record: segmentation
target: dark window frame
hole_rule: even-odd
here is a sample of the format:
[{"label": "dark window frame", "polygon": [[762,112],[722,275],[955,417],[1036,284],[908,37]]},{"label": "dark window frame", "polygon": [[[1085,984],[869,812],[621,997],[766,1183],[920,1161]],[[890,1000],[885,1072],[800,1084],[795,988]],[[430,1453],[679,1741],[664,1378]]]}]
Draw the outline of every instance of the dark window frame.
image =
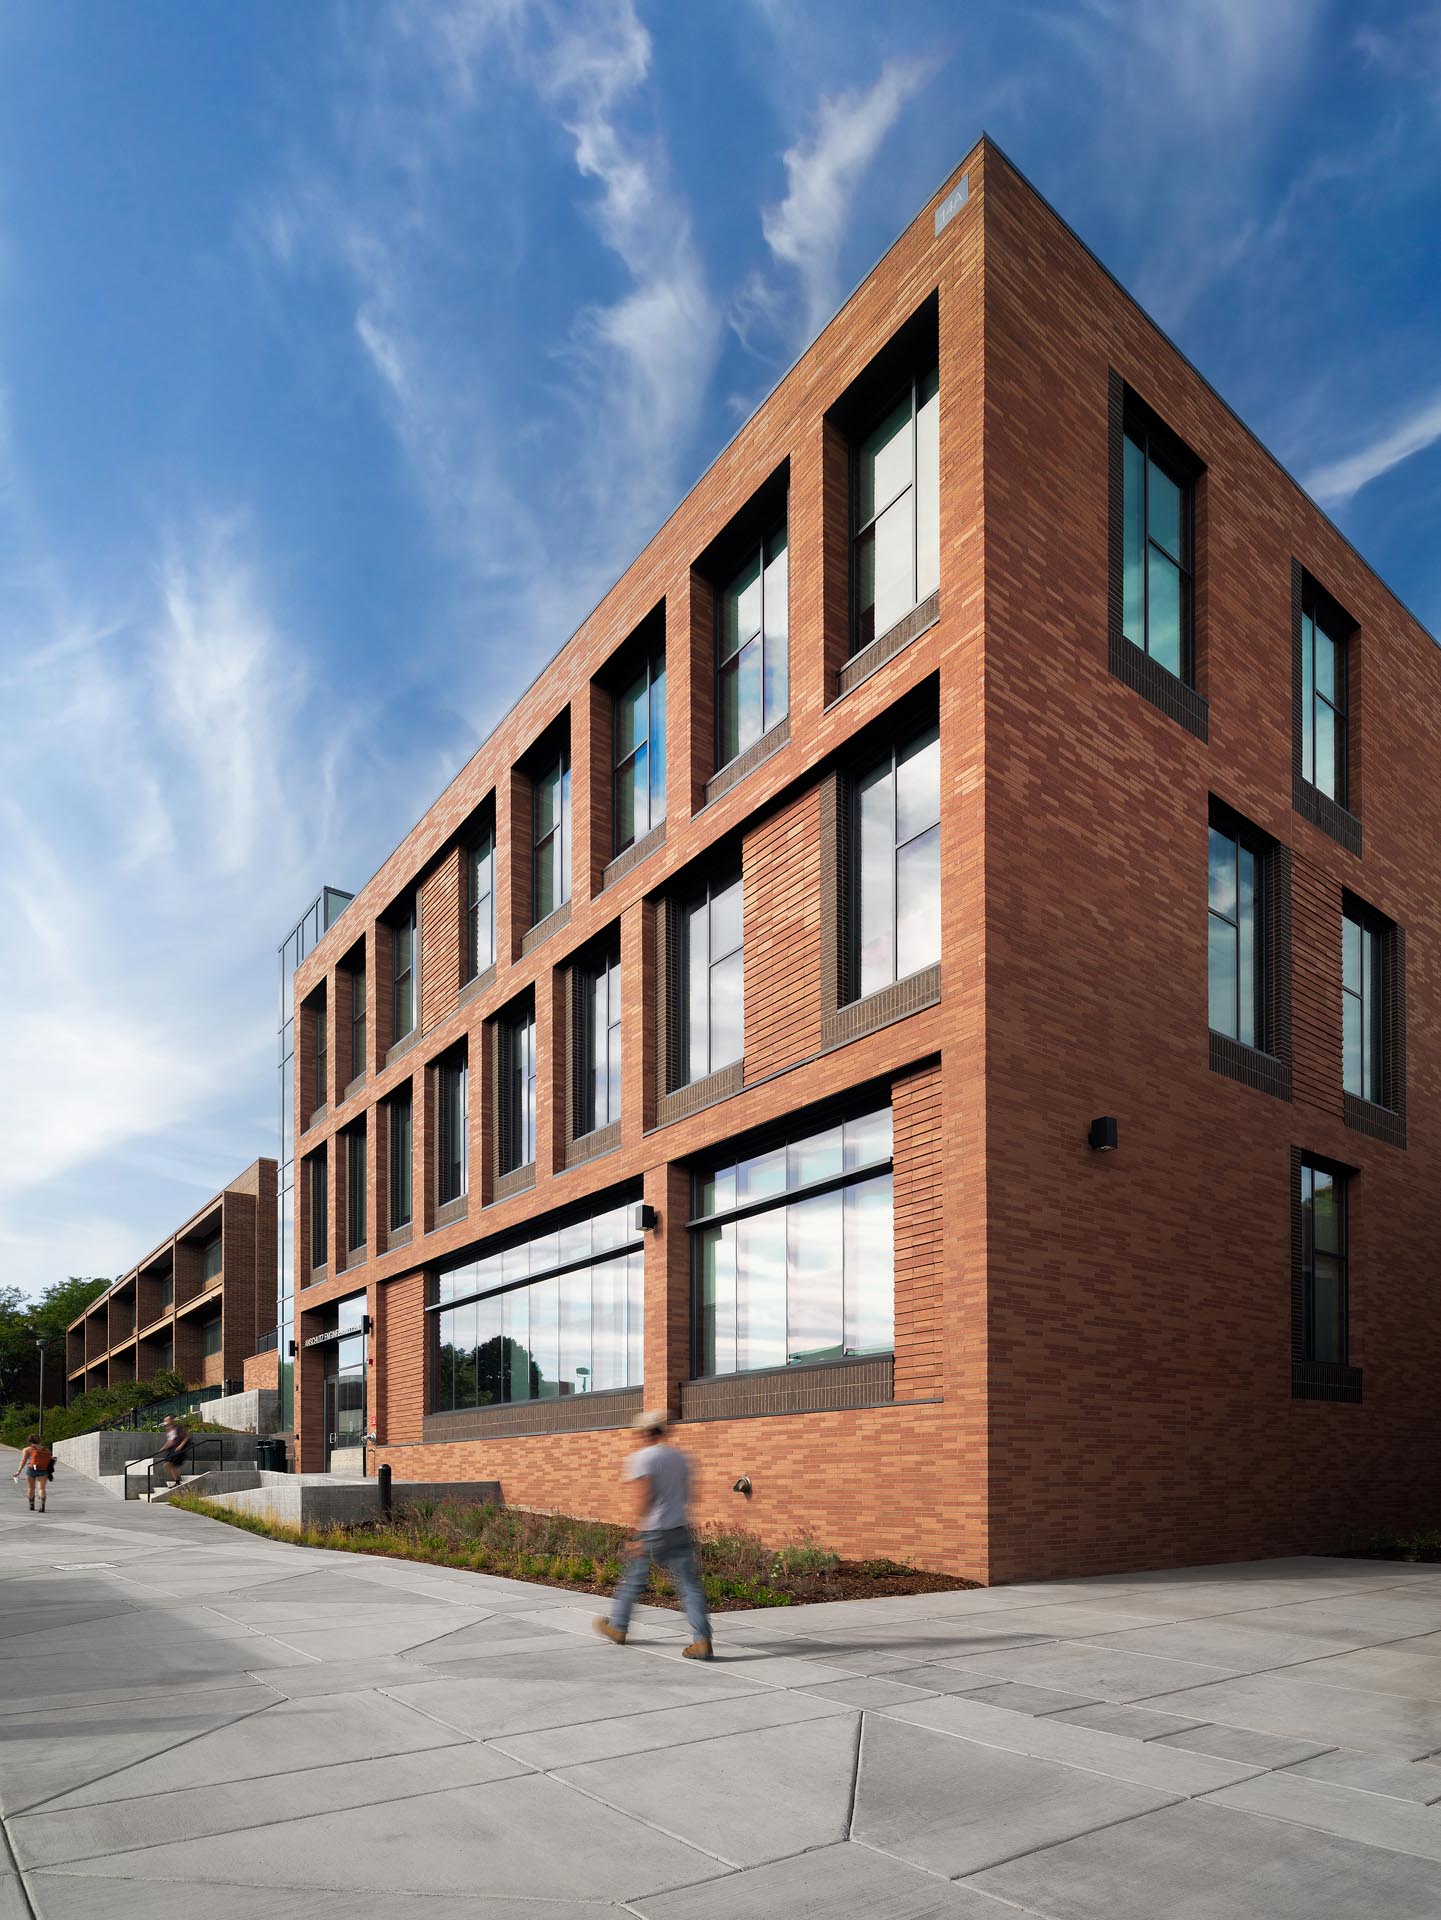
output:
[{"label": "dark window frame", "polygon": [[388,1193],[388,1227],[392,1232],[413,1223],[413,1092],[408,1084],[391,1095],[387,1103]]},{"label": "dark window frame", "polygon": [[438,1205],[446,1205],[465,1197],[469,1188],[468,1167],[469,1075],[467,1058],[457,1056],[438,1062],[436,1070],[437,1149],[436,1154],[436,1196]]},{"label": "dark window frame", "polygon": [[[1210,1068],[1259,1091],[1287,1100],[1292,1097],[1291,924],[1291,851],[1214,795],[1209,804],[1206,849],[1206,988]],[[1248,1042],[1235,1034],[1210,1026],[1210,924],[1216,916],[1209,898],[1210,833],[1219,832],[1251,853],[1256,862],[1257,888],[1255,940],[1257,959],[1256,1040]]]},{"label": "dark window frame", "polygon": [[[675,997],[676,1057],[669,1092],[702,1082],[744,1060],[745,961],[744,873],[740,858],[718,866],[687,892],[677,896],[670,910],[675,923],[676,968],[671,990]],[[714,1028],[714,977],[716,969],[739,952],[741,956],[740,1019],[743,1051],[730,1060],[715,1062],[710,1043]],[[706,907],[707,1063],[702,1071],[693,1072],[691,1059],[692,1015],[692,917],[703,901]],[[740,888],[740,942],[718,955],[712,949],[712,910],[715,897],[734,886]]]},{"label": "dark window frame", "polygon": [[[1302,706],[1301,777],[1324,799],[1349,811],[1350,763],[1350,708],[1349,691],[1351,640],[1357,627],[1311,576],[1303,571],[1301,610],[1301,694]],[[1331,710],[1336,747],[1335,792],[1328,795],[1315,776],[1316,711],[1318,704]],[[1335,651],[1334,685],[1337,698],[1328,699],[1318,686],[1315,673],[1315,633],[1318,626]],[[1307,725],[1307,679],[1310,683],[1310,726]],[[1307,767],[1306,744],[1309,737],[1312,763]],[[1311,624],[1309,656],[1307,645],[1307,622]]]},{"label": "dark window frame", "polygon": [[[919,595],[919,488],[917,420],[922,402],[918,400],[920,385],[934,373],[937,378],[937,399],[939,403],[939,357],[928,354],[916,356],[904,378],[897,380],[887,391],[887,397],[866,415],[867,425],[849,435],[849,658],[853,659],[907,618],[937,587]],[[861,545],[885,513],[909,491],[912,496],[911,580],[914,597],[909,608],[885,629],[876,630],[873,607],[870,633],[864,633],[859,589]],[[861,452],[864,441],[910,391],[911,469],[909,482],[874,510],[864,524],[858,522]],[[939,475],[937,471],[937,495],[939,504]]]},{"label": "dark window frame", "polygon": [[[496,963],[496,838],[494,827],[490,826],[474,836],[466,848],[467,893],[466,908],[467,945],[467,980],[474,980]],[[482,890],[480,884],[481,865],[489,861],[489,886]],[[488,935],[488,957],[482,958],[481,927]]]},{"label": "dark window frame", "polygon": [[[728,577],[713,589],[714,615],[713,674],[714,684],[714,760],[717,773],[724,771],[788,717],[790,684],[790,630],[789,497],[778,515],[767,521],[762,532],[748,545],[745,562],[737,560],[729,567]],[[728,676],[738,682],[742,657],[752,645],[760,649],[761,728],[753,740],[739,741],[734,752],[727,752],[724,736],[725,687]],[[761,610],[759,631],[738,645],[734,653],[722,660],[725,599],[732,585],[753,556],[758,559]],[[787,560],[785,638],[772,640],[767,622],[766,559],[773,543],[783,535]],[[772,715],[767,708],[768,673],[767,664],[773,645],[784,651],[786,664],[784,705]]]},{"label": "dark window frame", "polygon": [[363,1250],[368,1244],[368,1215],[366,1185],[366,1158],[367,1130],[362,1124],[345,1131],[346,1155],[346,1217],[347,1251],[353,1253]]},{"label": "dark window frame", "polygon": [[[1346,1124],[1403,1149],[1407,1143],[1406,1103],[1405,929],[1346,889],[1342,895],[1341,955],[1343,1116]],[[1348,922],[1361,928],[1363,967],[1370,945],[1374,941],[1374,983],[1371,1012],[1371,1052],[1377,1060],[1377,1073],[1367,1084],[1376,1091],[1359,1092],[1346,1085],[1345,1031],[1347,1002],[1359,998],[1346,984],[1345,948]]]},{"label": "dark window frame", "polygon": [[496,1025],[496,1063],[498,1084],[495,1090],[496,1131],[496,1171],[503,1178],[536,1163],[538,1086],[535,1006],[531,1004],[513,1009],[498,1018]]},{"label": "dark window frame", "polygon": [[[575,1135],[577,1139],[620,1121],[623,1093],[620,1071],[617,1075],[614,1111],[609,1111],[610,1061],[611,1036],[614,1040],[617,1064],[620,1068],[622,1031],[622,983],[618,933],[574,969],[578,1001],[575,1020],[576,1069]],[[600,1070],[598,1047],[604,1041],[608,1106],[602,1114],[596,1096],[597,1075]],[[596,992],[602,976],[607,982],[607,1026],[602,1036],[596,1017]]]},{"label": "dark window frame", "polygon": [[329,1227],[328,1208],[328,1161],[327,1150],[323,1148],[308,1159],[310,1226],[310,1263],[312,1271],[328,1266]]},{"label": "dark window frame", "polygon": [[[634,845],[666,818],[666,770],[668,754],[668,732],[664,706],[666,695],[666,661],[663,643],[649,650],[644,658],[612,696],[612,723],[611,727],[613,858]],[[620,832],[622,779],[626,771],[633,766],[643,748],[647,753],[646,822],[642,828],[637,820],[629,838],[622,840]],[[642,675],[646,682],[646,731],[623,756],[620,750],[620,721],[623,697]],[[656,799],[655,738],[655,705],[658,691],[661,705],[661,749],[658,812]]]},{"label": "dark window frame", "polygon": [[314,1090],[315,1106],[317,1110],[327,1106],[329,1097],[328,1077],[329,1065],[328,1022],[328,1004],[323,997],[312,1010],[314,1030],[315,1085]]},{"label": "dark window frame", "polygon": [[350,1023],[351,1045],[351,1081],[358,1079],[366,1072],[367,1012],[366,973],[363,966],[351,972],[351,1014]]},{"label": "dark window frame", "polygon": [[[541,771],[532,777],[531,870],[532,926],[547,918],[570,901],[573,885],[571,830],[572,809],[570,752],[568,745],[562,745],[546,761]],[[556,897],[540,911],[540,874],[543,851],[553,841],[557,847],[556,876]],[[542,834],[539,828],[540,812],[538,801],[541,788],[553,779],[557,782],[558,802],[554,824]]]},{"label": "dark window frame", "polygon": [[[395,1044],[419,1030],[419,935],[420,917],[418,896],[413,896],[403,911],[403,917],[392,924],[390,930],[392,944],[391,1045]],[[409,1023],[402,1028],[400,1023],[402,992],[409,998]],[[400,962],[403,938],[408,940],[408,959],[403,968]]]},{"label": "dark window frame", "polygon": [[[1139,640],[1123,628],[1123,635],[1161,670],[1171,672],[1152,650],[1150,592],[1151,554],[1153,548],[1180,576],[1180,673],[1173,675],[1188,689],[1196,691],[1195,599],[1195,461],[1173,431],[1133,396],[1128,394],[1123,424],[1123,438],[1136,445],[1143,458],[1142,541],[1143,638]],[[1152,536],[1150,470],[1154,465],[1182,496],[1179,527],[1182,555],[1175,555]],[[1123,445],[1123,487],[1125,458]]]},{"label": "dark window frame", "polygon": [[[1352,1184],[1357,1175],[1353,1167],[1293,1146],[1290,1155],[1292,1274],[1291,1353],[1291,1388],[1292,1398],[1356,1404],[1362,1401],[1362,1370],[1352,1363],[1350,1314]],[[1333,1180],[1338,1199],[1340,1253],[1329,1257],[1339,1260],[1339,1327],[1341,1359],[1316,1358],[1315,1247],[1307,1245],[1306,1180],[1308,1175],[1324,1174]]]},{"label": "dark window frame", "polygon": [[[847,862],[841,880],[847,892],[842,1005],[848,1005],[894,988],[939,964],[939,956],[905,972],[899,972],[900,858],[903,851],[931,831],[939,831],[942,812],[939,776],[936,819],[901,841],[898,837],[897,775],[901,753],[934,732],[939,750],[940,733],[938,720],[904,731],[902,737],[889,740],[886,753],[874,754],[847,777],[844,800],[847,810],[845,846]],[[862,784],[884,764],[888,753],[891,826],[890,944],[892,969],[889,979],[862,991],[861,954],[863,948],[860,797]],[[939,900],[941,865],[938,841],[937,859]]]}]

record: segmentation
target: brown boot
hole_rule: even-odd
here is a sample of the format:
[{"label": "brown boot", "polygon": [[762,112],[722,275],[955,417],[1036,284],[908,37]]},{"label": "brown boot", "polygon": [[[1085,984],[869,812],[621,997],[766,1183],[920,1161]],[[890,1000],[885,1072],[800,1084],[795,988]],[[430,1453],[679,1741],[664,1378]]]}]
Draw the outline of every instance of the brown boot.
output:
[{"label": "brown boot", "polygon": [[689,1659],[704,1660],[708,1661],[713,1659],[712,1643],[708,1637],[693,1641],[682,1650],[682,1657]]},{"label": "brown boot", "polygon": [[626,1632],[613,1626],[609,1619],[604,1616],[597,1616],[593,1623],[596,1631],[604,1637],[618,1645],[625,1645],[627,1637]]}]

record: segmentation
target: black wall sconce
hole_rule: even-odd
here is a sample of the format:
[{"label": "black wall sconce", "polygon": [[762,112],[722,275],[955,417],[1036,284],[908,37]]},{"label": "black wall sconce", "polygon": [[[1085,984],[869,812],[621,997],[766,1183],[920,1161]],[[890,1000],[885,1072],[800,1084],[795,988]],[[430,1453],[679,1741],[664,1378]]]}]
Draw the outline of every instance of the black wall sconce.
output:
[{"label": "black wall sconce", "polygon": [[1111,1116],[1096,1117],[1091,1121],[1088,1136],[1088,1146],[1095,1152],[1110,1152],[1118,1149],[1118,1120]]},{"label": "black wall sconce", "polygon": [[296,1356],[297,1352],[297,1343],[294,1339],[288,1341],[288,1357],[293,1360]]},{"label": "black wall sconce", "polygon": [[632,1230],[638,1233],[644,1233],[653,1230],[658,1223],[658,1212],[652,1205],[641,1201],[632,1207]]}]

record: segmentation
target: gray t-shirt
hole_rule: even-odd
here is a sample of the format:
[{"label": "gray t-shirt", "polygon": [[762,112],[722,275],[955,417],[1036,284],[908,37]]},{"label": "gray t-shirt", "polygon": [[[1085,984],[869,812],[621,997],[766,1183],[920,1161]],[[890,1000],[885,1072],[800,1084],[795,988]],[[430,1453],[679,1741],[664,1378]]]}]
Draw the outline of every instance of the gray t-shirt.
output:
[{"label": "gray t-shirt", "polygon": [[687,1457],[675,1448],[664,1444],[651,1444],[632,1453],[626,1461],[625,1474],[628,1479],[650,1479],[650,1503],[642,1524],[643,1531],[655,1531],[681,1527],[687,1525],[687,1506],[690,1472]]}]

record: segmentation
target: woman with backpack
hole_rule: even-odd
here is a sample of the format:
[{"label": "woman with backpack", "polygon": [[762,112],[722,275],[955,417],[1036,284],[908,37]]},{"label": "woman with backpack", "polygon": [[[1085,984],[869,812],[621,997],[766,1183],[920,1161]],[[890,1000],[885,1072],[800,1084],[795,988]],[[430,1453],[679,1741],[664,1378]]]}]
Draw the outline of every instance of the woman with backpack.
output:
[{"label": "woman with backpack", "polygon": [[26,1475],[29,1508],[35,1511],[37,1487],[39,1494],[39,1512],[45,1511],[48,1484],[54,1473],[54,1454],[38,1433],[29,1437],[13,1480],[18,1481],[22,1472]]}]

